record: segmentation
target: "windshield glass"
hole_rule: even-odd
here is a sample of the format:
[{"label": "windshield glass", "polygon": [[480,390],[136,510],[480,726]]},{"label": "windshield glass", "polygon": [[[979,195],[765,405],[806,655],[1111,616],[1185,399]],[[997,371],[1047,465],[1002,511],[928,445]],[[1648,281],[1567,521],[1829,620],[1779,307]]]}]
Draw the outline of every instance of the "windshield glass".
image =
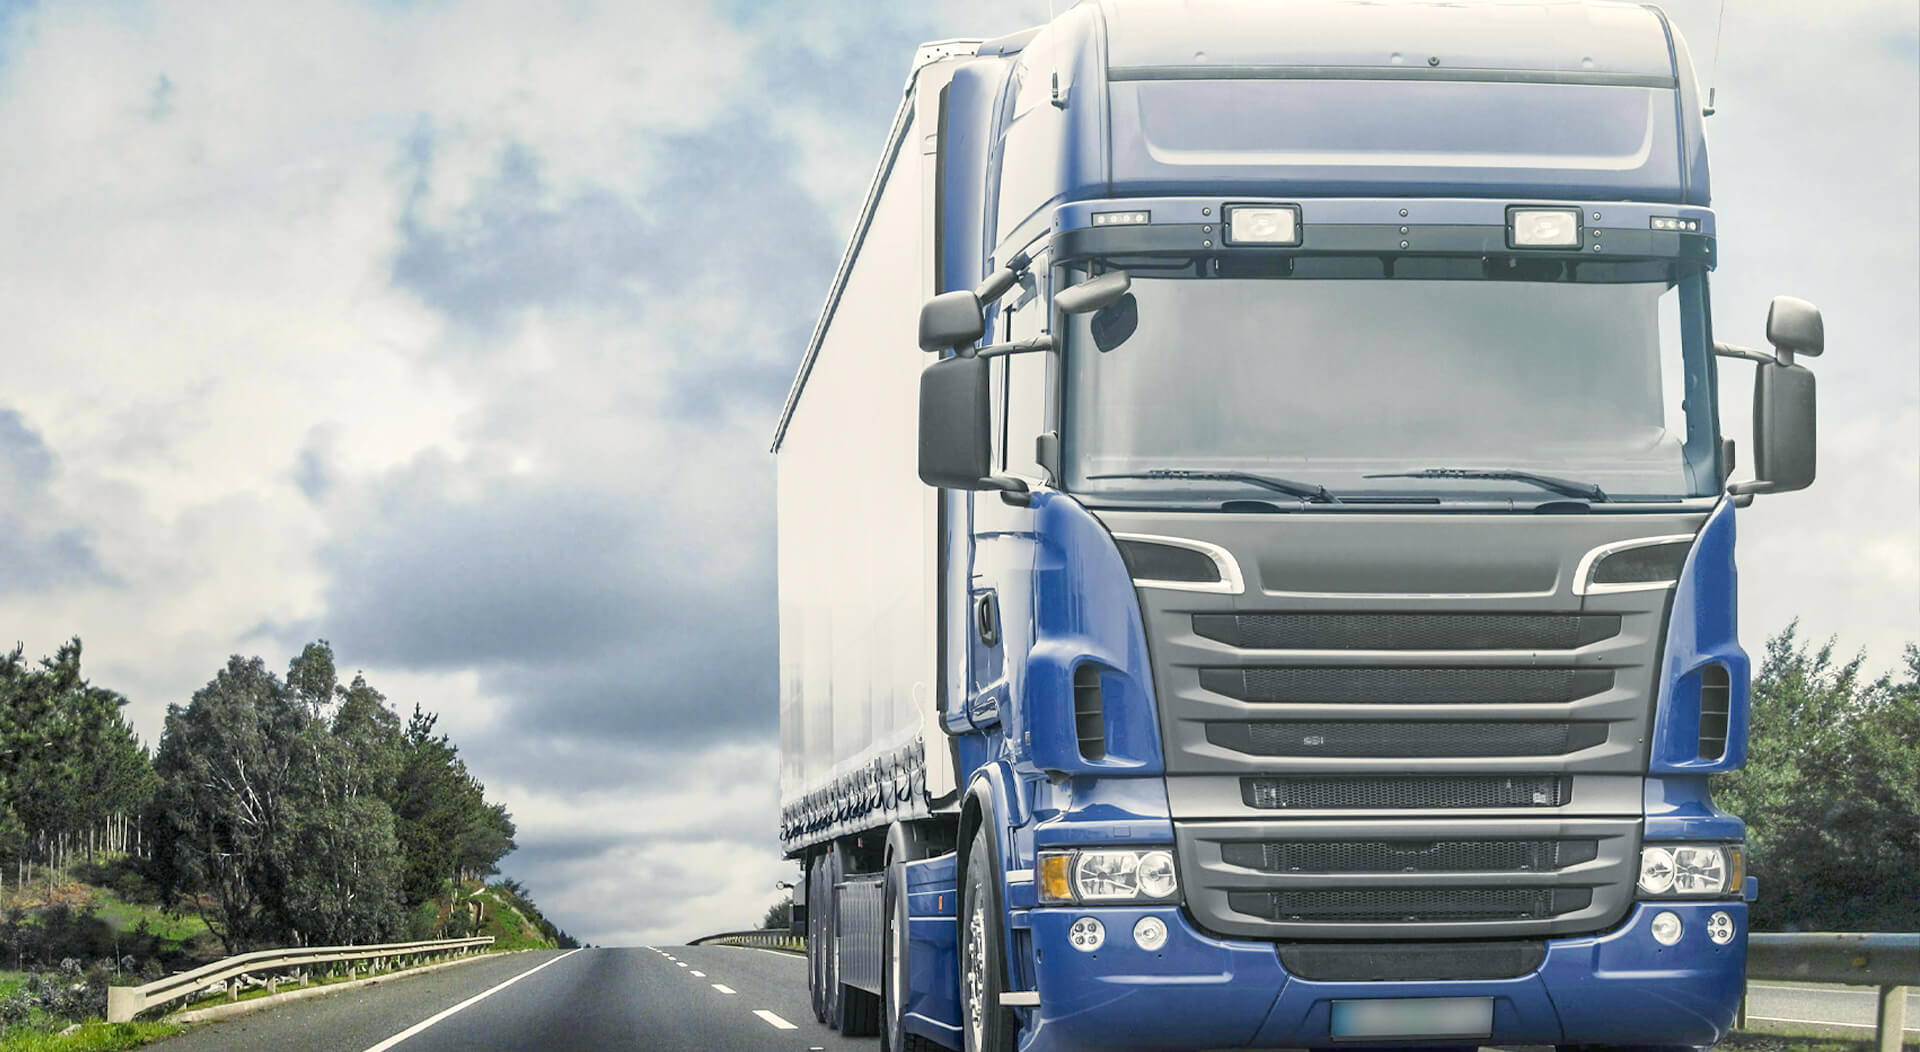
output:
[{"label": "windshield glass", "polygon": [[[1599,487],[1613,501],[1666,500],[1717,493],[1703,280],[1697,269],[1657,266],[1607,272],[1637,279],[1607,282],[1343,277],[1173,277],[1133,270],[1132,303],[1107,310],[1138,315],[1115,324],[1113,313],[1067,316],[1062,479],[1071,491],[1130,500],[1290,499],[1222,478],[1097,478],[1151,472],[1247,472],[1324,486],[1338,495],[1539,502],[1561,495],[1511,474],[1530,473]],[[1381,478],[1430,469],[1491,469],[1510,477]],[[1477,260],[1459,262],[1476,274],[1486,265]]]}]

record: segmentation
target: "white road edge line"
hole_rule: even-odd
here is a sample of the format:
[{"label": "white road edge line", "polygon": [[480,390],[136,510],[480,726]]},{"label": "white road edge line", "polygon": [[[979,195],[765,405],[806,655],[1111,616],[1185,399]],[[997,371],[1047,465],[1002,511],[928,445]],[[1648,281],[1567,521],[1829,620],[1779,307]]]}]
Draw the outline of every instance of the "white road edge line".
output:
[{"label": "white road edge line", "polygon": [[[1835,1021],[1813,1020],[1747,1015],[1748,1020],[1791,1023],[1822,1026],[1873,1029],[1876,1024],[1864,1023],[1852,1023]],[[1909,1026],[1904,1028],[1904,1032],[1920,1032],[1920,1026]]]},{"label": "white road edge line", "polygon": [[711,986],[721,993],[731,995],[737,992],[727,985],[719,983],[712,983]]},{"label": "white road edge line", "polygon": [[790,1030],[799,1029],[796,1025],[789,1022],[773,1012],[766,1010],[755,1010],[753,1014],[759,1017],[772,1026],[781,1030]]},{"label": "white road edge line", "polygon": [[559,962],[581,951],[573,949],[520,973],[482,992],[440,1012],[368,1048],[364,1052],[384,1052],[441,1021],[543,969]]}]

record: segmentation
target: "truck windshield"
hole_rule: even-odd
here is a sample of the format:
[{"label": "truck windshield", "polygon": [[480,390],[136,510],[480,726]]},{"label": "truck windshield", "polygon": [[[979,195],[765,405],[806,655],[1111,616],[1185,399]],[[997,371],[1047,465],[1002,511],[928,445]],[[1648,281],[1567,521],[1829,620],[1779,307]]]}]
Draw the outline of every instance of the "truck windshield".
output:
[{"label": "truck windshield", "polygon": [[[1243,471],[1321,485],[1337,495],[1422,500],[1552,500],[1556,495],[1511,474],[1531,473],[1598,487],[1613,501],[1659,501],[1718,493],[1703,276],[1694,268],[1650,264],[1601,272],[1633,280],[1476,280],[1370,277],[1248,277],[1158,276],[1135,268],[1132,289],[1137,326],[1115,346],[1113,318],[1068,315],[1064,370],[1063,482],[1071,491],[1129,502],[1264,499],[1258,492],[1202,475]],[[1482,273],[1495,268],[1477,259],[1459,261],[1455,273]]]}]

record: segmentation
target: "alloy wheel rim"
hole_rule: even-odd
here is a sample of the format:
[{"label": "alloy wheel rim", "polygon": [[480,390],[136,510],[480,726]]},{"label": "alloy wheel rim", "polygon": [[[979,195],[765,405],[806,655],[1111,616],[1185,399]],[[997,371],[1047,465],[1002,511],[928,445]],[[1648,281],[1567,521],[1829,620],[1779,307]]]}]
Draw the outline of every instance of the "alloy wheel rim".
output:
[{"label": "alloy wheel rim", "polygon": [[967,996],[968,1026],[974,1050],[984,1048],[984,1032],[986,985],[985,914],[983,904],[976,898],[969,913],[967,956]]}]

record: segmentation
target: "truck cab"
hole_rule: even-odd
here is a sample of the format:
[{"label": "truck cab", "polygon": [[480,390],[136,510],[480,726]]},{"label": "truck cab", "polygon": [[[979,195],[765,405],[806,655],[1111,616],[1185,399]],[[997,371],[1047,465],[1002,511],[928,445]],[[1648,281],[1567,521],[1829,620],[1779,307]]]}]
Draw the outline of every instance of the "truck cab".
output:
[{"label": "truck cab", "polygon": [[[784,841],[807,870],[800,897],[822,1017],[900,1048],[1139,1049],[1524,1044],[1696,1047],[1725,1035],[1745,986],[1744,825],[1712,804],[1708,780],[1745,762],[1749,663],[1735,633],[1735,509],[1756,496],[1813,481],[1813,376],[1797,359],[1824,350],[1818,310],[1786,296],[1772,304],[1765,352],[1715,342],[1709,285],[1717,251],[1702,107],[1684,42],[1656,7],[1596,0],[1543,4],[1203,3],[1097,0],[1023,35],[923,52],[841,285],[850,289],[884,219],[887,170],[918,177],[919,346],[890,320],[862,397],[901,398],[902,359],[918,353],[912,458],[924,490],[905,529],[924,535],[910,619],[927,674],[907,690],[926,727],[871,758],[866,782],[807,793],[808,691],[834,693],[788,662],[788,561],[807,488],[782,465],[783,733],[790,744]],[[1734,448],[1720,436],[1717,369],[1736,357],[1755,363],[1753,479],[1736,481]],[[831,302],[781,426],[785,433],[837,309]]]}]

